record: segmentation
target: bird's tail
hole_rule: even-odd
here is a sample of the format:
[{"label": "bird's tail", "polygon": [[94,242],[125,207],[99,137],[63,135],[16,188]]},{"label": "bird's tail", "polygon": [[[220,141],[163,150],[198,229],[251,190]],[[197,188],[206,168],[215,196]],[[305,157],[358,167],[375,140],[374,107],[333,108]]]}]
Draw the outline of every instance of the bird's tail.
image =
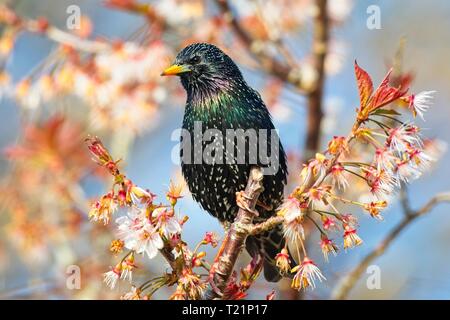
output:
[{"label": "bird's tail", "polygon": [[[282,226],[280,224],[274,228],[263,233],[253,236],[249,236],[246,241],[246,249],[253,258],[260,253],[264,259],[263,266],[265,279],[270,282],[278,282],[282,277],[276,264],[275,257],[282,250],[285,245],[285,240],[283,234]],[[291,263],[295,263],[295,262],[290,253],[289,252]]]}]

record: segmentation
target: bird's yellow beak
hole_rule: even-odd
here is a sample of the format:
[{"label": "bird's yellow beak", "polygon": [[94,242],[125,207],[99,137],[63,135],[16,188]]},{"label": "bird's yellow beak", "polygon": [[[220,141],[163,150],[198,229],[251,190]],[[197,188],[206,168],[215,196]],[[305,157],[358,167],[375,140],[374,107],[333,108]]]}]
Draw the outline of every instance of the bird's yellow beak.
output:
[{"label": "bird's yellow beak", "polygon": [[189,72],[191,71],[188,66],[175,64],[165,69],[161,74],[161,76],[178,75],[182,73]]}]

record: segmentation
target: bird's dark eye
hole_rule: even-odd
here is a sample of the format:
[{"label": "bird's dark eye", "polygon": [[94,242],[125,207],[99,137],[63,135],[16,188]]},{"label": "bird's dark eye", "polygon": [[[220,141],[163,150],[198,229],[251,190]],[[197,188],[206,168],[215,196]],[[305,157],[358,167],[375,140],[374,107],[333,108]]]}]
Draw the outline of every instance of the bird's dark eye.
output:
[{"label": "bird's dark eye", "polygon": [[200,56],[196,56],[192,57],[189,61],[189,62],[191,65],[198,64],[201,60]]}]

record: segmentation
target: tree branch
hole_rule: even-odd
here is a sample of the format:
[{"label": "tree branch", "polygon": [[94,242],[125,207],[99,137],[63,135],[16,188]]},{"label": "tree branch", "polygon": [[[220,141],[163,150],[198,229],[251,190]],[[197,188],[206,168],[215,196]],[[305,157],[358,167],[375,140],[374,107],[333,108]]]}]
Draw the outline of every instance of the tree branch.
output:
[{"label": "tree branch", "polygon": [[374,248],[353,270],[342,279],[339,285],[332,295],[333,299],[346,299],[351,291],[367,268],[375,259],[382,255],[405,228],[418,218],[428,213],[438,204],[442,202],[450,202],[450,192],[439,194],[430,199],[423,207],[416,211],[413,211],[409,214],[405,215],[401,222]]},{"label": "tree branch", "polygon": [[265,71],[283,81],[293,85],[302,91],[307,92],[307,88],[301,80],[299,76],[299,67],[296,68],[277,60],[261,48],[259,40],[252,38],[240,23],[237,17],[233,13],[227,0],[216,0],[216,3],[224,16],[226,21],[234,31],[236,35],[247,49],[261,64]]},{"label": "tree branch", "polygon": [[413,212],[410,205],[408,193],[408,188],[406,184],[402,182],[401,187],[399,193],[399,197],[402,208],[405,215],[409,215],[413,214]]},{"label": "tree branch", "polygon": [[20,17],[16,14],[16,12],[5,5],[1,5],[0,8],[1,13],[0,16],[0,22],[32,33],[36,33],[44,35],[51,40],[62,44],[70,46],[78,50],[91,53],[96,53],[109,50],[113,47],[109,43],[84,39],[55,27],[56,26],[49,25],[48,21],[44,19],[33,20]]},{"label": "tree branch", "polygon": [[314,29],[312,50],[313,58],[313,67],[316,73],[316,82],[313,88],[308,94],[307,99],[308,107],[307,130],[307,134],[305,144],[305,152],[303,156],[304,159],[313,158],[320,146],[320,142],[321,124],[323,116],[323,112],[322,108],[323,102],[323,95],[325,79],[325,61],[328,48],[329,26],[329,22],[327,12],[327,0],[316,0],[316,15],[314,21]]},{"label": "tree branch", "polygon": [[[45,33],[49,39],[62,44],[67,45],[81,51],[91,53],[98,53],[113,49],[109,43],[103,42],[84,39],[78,37],[72,34],[59,29],[53,26],[49,26]],[[28,31],[33,32],[33,29],[27,28]]]},{"label": "tree branch", "polygon": [[254,225],[250,226],[248,230],[249,230],[250,235],[254,235],[259,234],[272,229],[279,224],[283,223],[284,218],[281,216],[274,216],[270,218],[261,223]]},{"label": "tree branch", "polygon": [[[212,278],[209,287],[206,291],[205,296],[207,300],[218,298],[222,295],[232,274],[235,263],[243,248],[254,218],[254,213],[239,208],[235,221],[232,223],[220,249],[216,256],[215,261],[210,273]],[[251,170],[248,182],[245,191],[248,206],[251,210],[255,209],[256,203],[260,194],[263,190],[263,176],[262,169],[254,167]]]},{"label": "tree branch", "polygon": [[176,264],[176,260],[174,255],[172,253],[173,248],[171,247],[166,243],[165,244],[163,248],[159,250],[162,255],[166,260],[169,264],[174,272],[178,272]]}]

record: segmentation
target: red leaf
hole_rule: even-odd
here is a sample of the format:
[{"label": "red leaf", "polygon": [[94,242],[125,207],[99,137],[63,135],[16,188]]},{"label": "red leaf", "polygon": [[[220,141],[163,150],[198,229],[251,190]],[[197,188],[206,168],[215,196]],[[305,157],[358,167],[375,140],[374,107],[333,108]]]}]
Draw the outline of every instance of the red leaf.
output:
[{"label": "red leaf", "polygon": [[366,106],[371,95],[373,91],[373,84],[371,79],[369,75],[366,71],[359,67],[356,61],[356,59],[354,65],[355,70],[355,74],[357,82],[360,98],[360,109],[362,109]]},{"label": "red leaf", "polygon": [[395,88],[389,85],[389,80],[392,70],[391,68],[379,86],[376,90],[370,102],[370,112],[377,109],[396,100],[404,95],[408,91],[407,87],[406,89],[401,86]]},{"label": "red leaf", "polygon": [[224,291],[224,297],[228,300],[240,300],[244,299],[247,295],[242,289],[240,285],[236,283],[237,279],[236,272],[234,271],[231,276],[229,281]]}]

